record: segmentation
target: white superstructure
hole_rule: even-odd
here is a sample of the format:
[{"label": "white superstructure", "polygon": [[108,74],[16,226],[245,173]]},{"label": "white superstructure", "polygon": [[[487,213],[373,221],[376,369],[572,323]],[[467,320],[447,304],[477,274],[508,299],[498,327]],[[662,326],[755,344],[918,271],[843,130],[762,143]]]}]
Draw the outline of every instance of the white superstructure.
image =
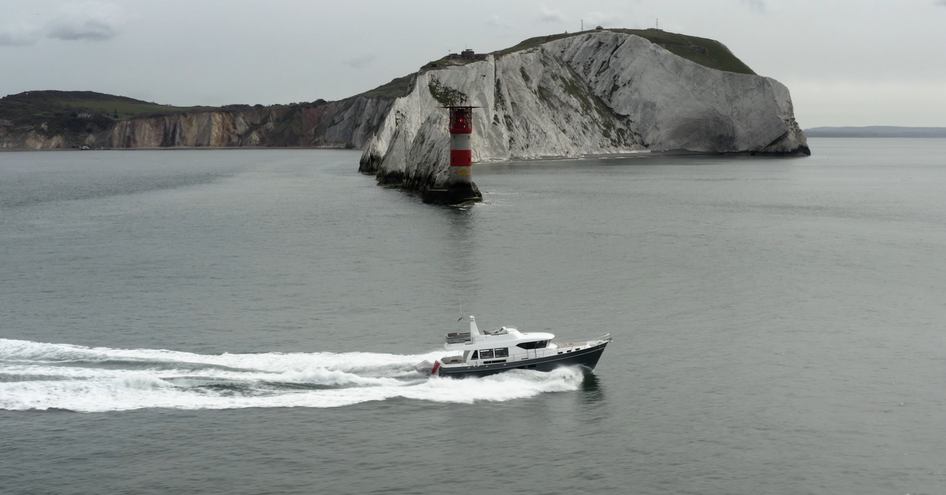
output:
[{"label": "white superstructure", "polygon": [[517,368],[547,370],[562,364],[577,364],[593,368],[604,347],[610,340],[610,334],[591,340],[571,343],[553,342],[555,335],[547,332],[521,332],[516,328],[504,326],[494,330],[480,331],[473,316],[469,316],[469,332],[448,333],[446,337],[445,349],[453,351],[461,351],[462,354],[445,358],[434,366],[433,373],[446,374],[481,374]]}]

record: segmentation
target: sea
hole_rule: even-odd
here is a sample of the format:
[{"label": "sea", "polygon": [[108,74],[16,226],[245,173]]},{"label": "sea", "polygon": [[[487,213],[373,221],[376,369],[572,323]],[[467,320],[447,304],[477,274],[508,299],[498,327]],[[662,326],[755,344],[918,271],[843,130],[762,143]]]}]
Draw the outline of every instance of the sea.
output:
[{"label": "sea", "polygon": [[[811,158],[672,155],[474,165],[484,202],[463,208],[433,206],[357,172],[359,152],[339,150],[215,150],[0,152],[0,494],[420,494],[443,493],[568,494],[946,494],[946,139],[811,139]],[[474,314],[481,329],[506,325],[572,339],[614,336],[593,374],[567,367],[548,373],[516,371],[483,378],[455,379],[428,376],[422,371],[443,354],[443,334],[465,328],[459,317]]]}]

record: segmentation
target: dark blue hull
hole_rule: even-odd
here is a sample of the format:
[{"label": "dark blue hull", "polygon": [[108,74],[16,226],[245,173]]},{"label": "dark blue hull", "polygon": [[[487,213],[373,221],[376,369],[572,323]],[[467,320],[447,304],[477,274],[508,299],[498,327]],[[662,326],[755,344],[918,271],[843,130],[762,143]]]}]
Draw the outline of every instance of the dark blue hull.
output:
[{"label": "dark blue hull", "polygon": [[486,376],[514,369],[526,369],[547,372],[560,367],[578,365],[590,370],[595,367],[607,344],[607,342],[585,349],[540,358],[523,360],[505,363],[498,363],[476,366],[461,366],[439,367],[438,376],[462,378],[472,376]]}]

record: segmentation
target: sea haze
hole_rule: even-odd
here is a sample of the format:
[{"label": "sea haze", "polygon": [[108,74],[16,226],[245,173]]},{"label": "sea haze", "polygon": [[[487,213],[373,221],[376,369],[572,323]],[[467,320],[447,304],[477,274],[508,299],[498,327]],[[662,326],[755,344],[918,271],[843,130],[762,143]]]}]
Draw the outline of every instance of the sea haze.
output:
[{"label": "sea haze", "polygon": [[[944,486],[946,273],[945,140],[810,139],[814,156],[801,159],[712,156],[646,156],[608,160],[563,160],[474,166],[484,202],[468,209],[433,207],[357,173],[358,152],[305,150],[0,152],[0,493],[430,493],[446,489],[512,493],[940,493]],[[568,368],[546,374],[522,371],[481,379],[432,379],[417,371],[441,355],[441,334],[456,330],[460,306],[484,327],[510,325],[569,338],[614,335],[593,376]]]}]

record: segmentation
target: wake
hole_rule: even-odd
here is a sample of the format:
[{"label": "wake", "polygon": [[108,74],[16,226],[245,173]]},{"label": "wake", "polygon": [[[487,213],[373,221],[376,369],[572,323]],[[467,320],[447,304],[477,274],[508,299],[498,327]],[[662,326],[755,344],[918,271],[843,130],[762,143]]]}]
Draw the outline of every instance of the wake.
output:
[{"label": "wake", "polygon": [[342,353],[268,353],[208,355],[157,349],[118,349],[0,339],[0,410],[35,410],[60,409],[83,412],[121,411],[148,408],[201,409],[225,409],[259,407],[340,407],[366,402],[402,398],[435,402],[468,403],[479,401],[504,401],[535,396],[543,393],[576,390],[581,384],[584,375],[578,369],[562,368],[552,372],[512,371],[487,377],[461,380],[428,376],[418,370],[419,365],[443,357],[444,351],[407,355],[358,352]]}]

